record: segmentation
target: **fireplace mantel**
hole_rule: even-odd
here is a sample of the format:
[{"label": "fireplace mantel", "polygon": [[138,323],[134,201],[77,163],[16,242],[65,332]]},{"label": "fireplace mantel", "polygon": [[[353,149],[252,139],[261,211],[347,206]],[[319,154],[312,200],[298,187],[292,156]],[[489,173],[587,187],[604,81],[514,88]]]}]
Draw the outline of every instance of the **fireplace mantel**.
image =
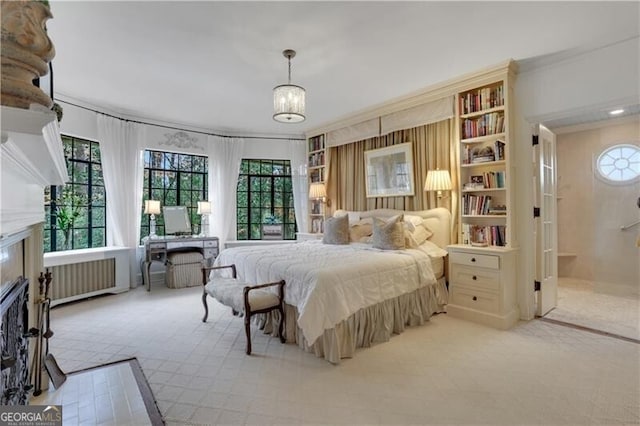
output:
[{"label": "fireplace mantel", "polygon": [[[40,327],[40,322],[35,320],[42,298],[39,291],[38,278],[43,271],[43,255],[44,188],[49,185],[62,185],[69,180],[66,167],[62,142],[55,112],[44,109],[24,109],[2,106],[0,113],[1,122],[0,153],[0,289],[4,295],[7,285],[22,277],[29,281],[28,298],[28,328]],[[36,345],[29,344],[29,365],[35,365],[34,383],[38,392],[48,386],[48,380],[42,366],[42,351],[35,354]]]},{"label": "fireplace mantel", "polygon": [[49,185],[61,185],[69,180],[67,172],[59,129],[55,113],[48,110],[30,110],[1,106],[1,127],[0,168],[1,172],[0,217],[0,239],[31,226],[44,221],[44,188]]}]

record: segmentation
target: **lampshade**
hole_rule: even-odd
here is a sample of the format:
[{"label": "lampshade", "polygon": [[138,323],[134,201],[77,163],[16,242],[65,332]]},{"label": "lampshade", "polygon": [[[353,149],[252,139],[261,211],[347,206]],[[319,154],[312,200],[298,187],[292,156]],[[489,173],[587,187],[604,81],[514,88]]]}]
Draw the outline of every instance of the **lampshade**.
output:
[{"label": "lampshade", "polygon": [[448,190],[452,189],[452,185],[450,176],[449,171],[445,170],[429,170],[425,181],[424,190],[427,191],[437,191]]},{"label": "lampshade", "polygon": [[288,49],[283,51],[283,55],[288,59],[288,83],[276,86],[273,90],[273,94],[274,110],[273,119],[280,122],[289,123],[297,123],[305,120],[305,89],[300,86],[291,84],[291,60],[297,53],[293,50]]},{"label": "lampshade", "polygon": [[145,204],[144,213],[147,214],[151,214],[158,215],[161,213],[160,208],[160,201],[156,200],[145,200]]},{"label": "lampshade", "polygon": [[197,214],[210,214],[211,212],[211,203],[207,201],[198,201],[197,204]]},{"label": "lampshade", "polygon": [[309,190],[309,198],[312,199],[318,199],[326,197],[326,189],[324,183],[311,183]]}]

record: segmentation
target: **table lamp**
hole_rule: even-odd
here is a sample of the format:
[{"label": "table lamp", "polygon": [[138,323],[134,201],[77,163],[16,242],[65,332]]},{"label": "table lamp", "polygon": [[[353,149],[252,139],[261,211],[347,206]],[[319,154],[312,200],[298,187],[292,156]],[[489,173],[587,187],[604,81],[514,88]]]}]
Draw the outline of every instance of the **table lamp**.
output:
[{"label": "table lamp", "polygon": [[160,208],[160,201],[156,200],[145,200],[145,204],[144,213],[150,215],[150,228],[149,237],[152,238],[156,237],[156,226],[155,215],[161,213]]},{"label": "table lamp", "polygon": [[437,198],[439,199],[443,197],[442,191],[452,189],[452,185],[450,176],[449,171],[445,170],[429,170],[426,178],[424,187],[424,191],[437,191]]},{"label": "table lamp", "polygon": [[208,215],[211,214],[211,203],[207,201],[197,201],[197,214],[201,214],[201,231],[200,236],[208,236]]}]

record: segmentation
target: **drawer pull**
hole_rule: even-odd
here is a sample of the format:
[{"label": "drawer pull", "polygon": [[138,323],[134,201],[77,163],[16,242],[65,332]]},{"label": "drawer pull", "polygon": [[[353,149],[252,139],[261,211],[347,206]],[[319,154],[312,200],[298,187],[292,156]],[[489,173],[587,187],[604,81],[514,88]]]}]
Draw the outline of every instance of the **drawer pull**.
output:
[{"label": "drawer pull", "polygon": [[473,296],[472,300],[476,301],[477,299],[477,297],[475,296]]},{"label": "drawer pull", "polygon": [[474,275],[472,278],[473,280],[477,280],[477,276]]},{"label": "drawer pull", "polygon": [[471,262],[476,262],[476,258],[471,258]]}]

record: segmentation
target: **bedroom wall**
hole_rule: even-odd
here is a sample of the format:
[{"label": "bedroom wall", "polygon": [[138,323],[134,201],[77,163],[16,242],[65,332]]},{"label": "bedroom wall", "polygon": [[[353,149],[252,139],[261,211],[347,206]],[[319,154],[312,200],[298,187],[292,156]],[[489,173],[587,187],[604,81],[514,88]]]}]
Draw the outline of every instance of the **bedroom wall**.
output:
[{"label": "bedroom wall", "polygon": [[517,173],[516,206],[519,216],[517,228],[520,246],[518,268],[518,299],[522,319],[532,319],[535,313],[535,295],[533,287],[535,259],[532,217],[530,213],[533,207],[533,171],[531,145],[532,125],[549,119],[577,116],[589,111],[596,111],[616,105],[636,104],[640,98],[639,63],[640,39],[637,37],[554,62],[540,60],[540,65],[533,64],[518,74],[515,87],[516,145],[515,160]]},{"label": "bedroom wall", "polygon": [[640,211],[635,203],[640,194],[640,182],[623,185],[613,185],[598,178],[594,162],[603,150],[612,145],[620,143],[633,143],[640,146],[640,115],[623,122],[603,122],[600,127],[557,134],[558,183],[558,251],[576,255],[558,257],[559,277],[576,278],[593,282],[595,291],[612,294],[640,294],[640,272],[636,239],[640,234],[640,228],[633,228],[627,231],[620,231],[621,226],[640,219]]}]

